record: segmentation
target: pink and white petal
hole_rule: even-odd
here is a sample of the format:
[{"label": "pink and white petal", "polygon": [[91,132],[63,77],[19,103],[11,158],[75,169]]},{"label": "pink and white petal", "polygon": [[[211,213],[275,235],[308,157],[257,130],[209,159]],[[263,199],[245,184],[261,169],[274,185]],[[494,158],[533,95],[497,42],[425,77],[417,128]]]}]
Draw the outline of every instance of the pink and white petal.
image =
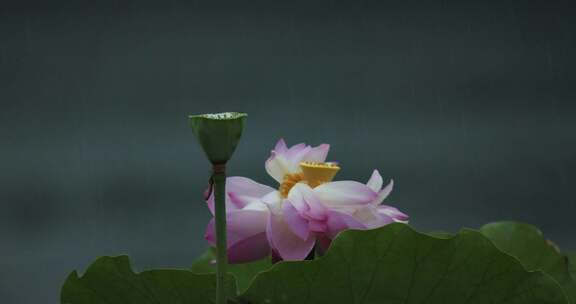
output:
[{"label": "pink and white petal", "polygon": [[379,192],[381,189],[383,185],[383,180],[381,175],[380,175],[378,170],[374,170],[371,176],[366,185],[373,191],[375,192]]},{"label": "pink and white petal", "polygon": [[[210,189],[210,185],[209,188],[205,191],[208,192],[209,190],[213,190],[212,191],[209,195],[207,200],[206,201],[207,206],[209,210],[214,217],[215,213],[215,201],[213,189]],[[227,202],[226,204],[228,204]]]},{"label": "pink and white petal", "polygon": [[374,200],[373,205],[380,205],[389,195],[392,191],[394,186],[394,182],[395,181],[391,180],[390,181],[387,186],[386,186],[381,190],[378,193],[378,195],[376,199]]},{"label": "pink and white petal", "polygon": [[265,204],[268,208],[272,207],[273,211],[281,212],[279,211],[281,210],[274,210],[275,206],[280,206],[283,199],[279,191],[275,191],[266,195],[261,198],[261,202]]},{"label": "pink and white petal", "polygon": [[229,245],[233,244],[250,236],[252,236],[266,231],[266,227],[269,215],[269,210],[262,211],[258,210],[240,210],[227,214],[227,221],[228,241]]},{"label": "pink and white petal", "polygon": [[268,205],[261,201],[263,200],[257,200],[259,201],[255,201],[245,206],[242,210],[243,211],[252,211],[269,212],[269,210]]},{"label": "pink and white petal", "polygon": [[330,148],[330,144],[322,144],[318,146],[311,148],[309,152],[303,157],[302,161],[317,162],[325,162],[326,159]]},{"label": "pink and white petal", "polygon": [[238,208],[242,208],[252,202],[257,201],[262,197],[271,192],[276,191],[276,189],[266,185],[261,184],[248,178],[236,176],[227,178],[226,185],[226,191],[228,195],[231,200]]},{"label": "pink and white petal", "polygon": [[285,142],[283,138],[280,138],[276,144],[273,150],[274,151],[277,153],[283,153],[287,151],[288,149]]},{"label": "pink and white petal", "polygon": [[306,184],[302,183],[296,183],[290,190],[288,194],[287,198],[298,212],[303,213],[307,212],[310,208],[307,203],[305,198],[305,194],[313,190]]},{"label": "pink and white petal", "polygon": [[315,238],[312,234],[305,240],[303,240],[294,233],[292,231],[281,215],[270,213],[270,215],[267,227],[267,236],[273,250],[275,250],[282,259],[291,261],[302,260],[306,258],[306,257],[313,248],[315,243]]},{"label": "pink and white petal", "polygon": [[305,200],[308,205],[309,209],[306,215],[315,220],[325,220],[327,217],[327,208],[321,203],[320,199],[314,192],[310,187],[308,191],[304,192],[304,196]]},{"label": "pink and white petal", "polygon": [[289,148],[284,154],[286,158],[290,163],[295,164],[299,164],[312,148],[304,143],[300,143]]},{"label": "pink and white petal", "polygon": [[328,230],[328,226],[326,222],[327,221],[311,220],[308,223],[308,229],[312,232],[323,234],[327,232]]},{"label": "pink and white petal", "polygon": [[[227,210],[232,211],[244,208],[247,205],[255,201],[257,201],[262,197],[271,192],[275,191],[275,189],[259,183],[248,178],[237,176],[226,178],[226,206]],[[214,193],[212,192],[207,201],[208,207],[213,215],[214,213]]]},{"label": "pink and white petal", "polygon": [[[227,253],[228,257],[228,262],[233,264],[236,263],[243,263],[261,259],[267,256],[270,252],[270,248],[265,231],[242,239],[232,244],[228,243]],[[216,240],[214,227],[214,223],[212,220],[208,225],[205,237],[212,246],[216,246]]]},{"label": "pink and white petal", "polygon": [[294,185],[288,194],[288,198],[299,212],[311,218],[318,220],[322,220],[326,218],[326,208],[320,201],[320,200],[315,194],[313,190],[309,185],[302,183],[298,183]]},{"label": "pink and white petal", "polygon": [[[206,201],[208,207],[212,215],[215,215],[215,206],[214,189],[212,189],[212,192],[209,197]],[[227,212],[234,211],[240,209],[230,198],[228,194],[227,196],[226,194],[225,201]]]},{"label": "pink and white petal", "polygon": [[391,218],[395,221],[398,222],[407,223],[409,219],[409,216],[404,213],[400,211],[396,208],[391,206],[383,205],[377,206],[377,210],[379,214],[387,216]]},{"label": "pink and white petal", "polygon": [[308,239],[310,235],[310,231],[308,227],[308,221],[300,215],[298,211],[292,204],[289,200],[285,200],[282,205],[283,212],[283,216],[291,231],[304,241]]},{"label": "pink and white petal", "polygon": [[216,241],[215,224],[215,220],[216,219],[212,218],[207,225],[206,228],[205,232],[204,237],[208,242],[210,245],[215,246],[216,246]]},{"label": "pink and white petal", "polygon": [[301,171],[299,166],[301,162],[306,160],[311,161],[321,160],[324,161],[329,149],[329,145],[323,145],[313,148],[303,143],[298,144],[291,147],[287,148],[285,143],[281,138],[278,142],[265,164],[266,170],[270,176],[272,176],[278,183],[282,183],[284,175],[297,173]]},{"label": "pink and white petal", "polygon": [[270,157],[266,160],[265,164],[265,168],[268,174],[273,178],[279,183],[283,183],[283,179],[286,174],[290,174],[292,166],[287,160],[284,155],[286,153],[279,153],[272,151]]},{"label": "pink and white petal", "polygon": [[359,207],[362,207],[366,205],[342,205],[340,206],[330,206],[329,210],[338,211],[336,212],[345,213],[351,215],[352,215],[357,211]]},{"label": "pink and white petal", "polygon": [[285,141],[281,138],[277,143],[274,149],[265,164],[266,170],[270,176],[274,178],[277,182],[282,183],[283,179],[286,174],[291,174],[299,172],[299,163],[301,158],[307,153],[310,148],[303,143],[287,148]]},{"label": "pink and white petal", "polygon": [[391,218],[380,213],[376,207],[370,205],[359,209],[353,214],[353,217],[364,225],[366,228],[371,229],[380,227],[389,224],[395,221]]},{"label": "pink and white petal", "polygon": [[355,181],[337,181],[333,182],[325,183],[315,188],[314,187],[314,192],[323,204],[329,208],[350,205],[360,205],[372,203],[377,197],[377,193],[373,191],[366,185]]},{"label": "pink and white petal", "polygon": [[360,222],[352,216],[352,215],[331,210],[328,213],[328,218],[326,223],[327,225],[327,230],[326,235],[331,239],[335,238],[338,233],[344,230],[351,229],[365,229],[366,227]]},{"label": "pink and white petal", "polygon": [[[266,228],[268,220],[268,211],[244,210],[237,210],[227,214],[227,232],[228,236],[227,240],[228,252],[229,257],[235,261],[246,261],[247,258],[254,257],[262,258],[268,254],[270,249],[266,237]],[[207,227],[205,237],[211,245],[215,245],[216,241],[215,226],[215,222],[212,218]]]},{"label": "pink and white petal", "polygon": [[265,232],[263,232],[246,238],[236,243],[228,248],[228,262],[232,264],[249,262],[259,260],[264,258],[270,254],[270,247]]}]

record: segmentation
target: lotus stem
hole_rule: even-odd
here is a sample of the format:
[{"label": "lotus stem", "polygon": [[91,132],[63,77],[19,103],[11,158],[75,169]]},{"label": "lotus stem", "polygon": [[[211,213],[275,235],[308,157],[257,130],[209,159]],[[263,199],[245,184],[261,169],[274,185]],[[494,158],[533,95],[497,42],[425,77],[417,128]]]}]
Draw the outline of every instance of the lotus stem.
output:
[{"label": "lotus stem", "polygon": [[227,265],[227,250],[226,215],[225,195],[226,191],[225,187],[226,181],[226,175],[225,170],[217,170],[215,166],[212,178],[215,196],[215,210],[216,232],[216,243],[217,261],[216,270],[217,274],[216,281],[216,304],[226,304],[227,300],[226,298],[225,277]]}]

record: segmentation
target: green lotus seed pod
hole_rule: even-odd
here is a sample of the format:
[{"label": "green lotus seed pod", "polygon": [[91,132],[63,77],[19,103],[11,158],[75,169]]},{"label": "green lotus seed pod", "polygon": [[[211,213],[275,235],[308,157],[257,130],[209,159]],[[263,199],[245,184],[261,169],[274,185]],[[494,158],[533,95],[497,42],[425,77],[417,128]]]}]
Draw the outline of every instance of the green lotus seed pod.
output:
[{"label": "green lotus seed pod", "polygon": [[213,164],[225,164],[232,156],[241,137],[243,130],[247,114],[234,112],[194,115],[189,116],[192,129],[209,160]]}]

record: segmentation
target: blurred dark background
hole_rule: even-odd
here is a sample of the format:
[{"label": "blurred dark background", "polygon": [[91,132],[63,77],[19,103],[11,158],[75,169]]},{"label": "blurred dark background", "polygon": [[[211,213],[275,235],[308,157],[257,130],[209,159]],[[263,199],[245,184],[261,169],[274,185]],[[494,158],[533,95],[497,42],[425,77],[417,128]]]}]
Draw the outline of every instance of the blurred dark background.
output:
[{"label": "blurred dark background", "polygon": [[540,1],[223,1],[149,2],[143,1],[61,2],[1,2],[0,16],[0,303],[57,303],[60,285],[72,269],[82,270],[98,255],[130,254],[137,269],[156,267],[185,267],[205,249],[204,228],[210,217],[202,199],[209,167],[188,126],[187,114],[220,111],[246,111],[250,115],[245,135],[230,166],[230,173],[274,184],[264,171],[264,162],[277,139],[283,136],[289,143],[332,144],[330,159],[343,163],[340,179],[367,180],[373,168],[379,168],[385,178],[394,178],[397,186],[389,201],[411,215],[413,225],[419,229],[456,231],[461,227],[477,227],[489,221],[509,219],[535,223],[564,249],[575,250],[576,114],[576,15],[572,3]]}]

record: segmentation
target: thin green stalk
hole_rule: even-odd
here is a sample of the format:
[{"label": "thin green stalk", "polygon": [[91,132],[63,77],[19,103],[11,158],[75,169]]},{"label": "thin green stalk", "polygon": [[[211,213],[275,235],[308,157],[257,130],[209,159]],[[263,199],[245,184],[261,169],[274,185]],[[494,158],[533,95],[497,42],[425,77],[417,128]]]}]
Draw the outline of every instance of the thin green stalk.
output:
[{"label": "thin green stalk", "polygon": [[225,195],[226,191],[225,188],[226,174],[223,172],[215,172],[212,177],[214,185],[215,199],[215,217],[216,225],[217,265],[216,304],[226,304],[225,276],[227,263],[227,251],[226,228],[226,216]]}]

